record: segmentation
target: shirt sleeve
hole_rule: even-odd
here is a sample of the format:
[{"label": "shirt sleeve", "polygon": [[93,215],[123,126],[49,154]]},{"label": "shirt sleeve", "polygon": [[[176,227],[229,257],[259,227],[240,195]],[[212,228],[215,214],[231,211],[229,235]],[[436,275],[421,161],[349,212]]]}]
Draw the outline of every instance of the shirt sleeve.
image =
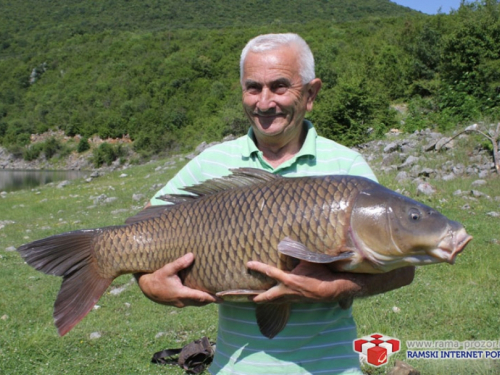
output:
[{"label": "shirt sleeve", "polygon": [[353,161],[347,173],[347,174],[352,175],[364,177],[372,180],[376,182],[378,182],[378,180],[373,171],[366,161],[365,160],[361,155],[358,155]]},{"label": "shirt sleeve", "polygon": [[196,157],[183,167],[165,186],[156,193],[150,201],[151,205],[164,205],[165,201],[158,199],[158,197],[167,194],[182,194],[186,195],[190,194],[182,189],[183,187],[190,186],[201,183],[204,179],[202,175],[202,171],[201,164],[197,157]]}]

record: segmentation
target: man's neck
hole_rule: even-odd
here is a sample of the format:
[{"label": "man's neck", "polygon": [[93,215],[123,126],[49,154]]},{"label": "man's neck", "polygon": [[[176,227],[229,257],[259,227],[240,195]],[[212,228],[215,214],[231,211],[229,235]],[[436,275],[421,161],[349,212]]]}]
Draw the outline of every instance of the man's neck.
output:
[{"label": "man's neck", "polygon": [[258,150],[262,151],[264,160],[270,164],[274,168],[276,168],[286,161],[293,158],[301,149],[307,134],[307,129],[304,125],[299,136],[293,136],[290,140],[284,139],[255,139]]}]

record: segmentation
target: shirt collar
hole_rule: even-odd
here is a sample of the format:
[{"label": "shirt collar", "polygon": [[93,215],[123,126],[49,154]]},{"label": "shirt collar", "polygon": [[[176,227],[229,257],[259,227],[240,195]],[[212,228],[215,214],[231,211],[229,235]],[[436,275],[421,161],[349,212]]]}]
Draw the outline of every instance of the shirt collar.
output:
[{"label": "shirt collar", "polygon": [[[306,138],[300,150],[291,161],[295,161],[298,157],[309,155],[316,158],[316,145],[317,133],[314,127],[310,121],[304,119],[304,124],[307,130]],[[254,133],[252,128],[250,127],[247,134],[246,141],[243,145],[242,156],[248,158],[254,153],[259,153],[260,151],[257,147],[254,140]]]}]

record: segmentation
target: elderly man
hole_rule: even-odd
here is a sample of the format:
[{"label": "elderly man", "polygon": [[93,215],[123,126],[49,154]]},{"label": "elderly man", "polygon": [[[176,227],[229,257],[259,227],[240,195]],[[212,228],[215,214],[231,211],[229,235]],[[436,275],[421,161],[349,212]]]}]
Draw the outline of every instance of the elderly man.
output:
[{"label": "elderly man", "polygon": [[[326,266],[302,262],[291,272],[285,272],[274,267],[253,261],[247,264],[248,268],[268,275],[278,281],[276,286],[258,295],[249,303],[221,303],[219,309],[219,323],[216,354],[210,370],[213,374],[360,374],[358,355],[352,351],[352,342],[357,336],[351,309],[341,309],[337,301],[380,293],[409,284],[413,280],[414,268],[409,267],[379,275],[332,273]],[[242,51],[240,66],[243,108],[251,123],[248,134],[235,140],[215,146],[205,151],[185,166],[155,197],[169,193],[182,194],[182,187],[196,184],[208,179],[230,174],[230,168],[247,167],[259,168],[288,177],[331,174],[351,174],[375,179],[374,173],[359,154],[330,140],[318,136],[312,124],[304,119],[306,112],[312,110],[314,101],[321,87],[321,80],[315,77],[313,55],[304,40],[295,34],[271,34],[259,36],[251,40]],[[193,263],[193,254],[188,254],[150,274],[138,275],[139,285],[146,296],[156,302],[178,307],[199,306],[218,301],[215,296],[184,286],[176,273]],[[255,320],[255,303],[269,303],[293,301],[289,321],[284,330],[271,340],[260,333]],[[150,204],[161,204],[154,197]]]}]

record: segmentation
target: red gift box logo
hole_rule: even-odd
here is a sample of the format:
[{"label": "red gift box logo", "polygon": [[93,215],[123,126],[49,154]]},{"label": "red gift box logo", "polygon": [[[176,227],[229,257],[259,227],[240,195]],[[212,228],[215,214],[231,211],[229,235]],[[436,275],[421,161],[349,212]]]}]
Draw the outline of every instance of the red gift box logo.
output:
[{"label": "red gift box logo", "polygon": [[371,335],[360,338],[353,341],[353,350],[365,358],[367,363],[373,366],[378,367],[387,364],[388,358],[391,355],[399,351],[401,346],[400,344],[400,340],[380,334],[376,333]]}]

